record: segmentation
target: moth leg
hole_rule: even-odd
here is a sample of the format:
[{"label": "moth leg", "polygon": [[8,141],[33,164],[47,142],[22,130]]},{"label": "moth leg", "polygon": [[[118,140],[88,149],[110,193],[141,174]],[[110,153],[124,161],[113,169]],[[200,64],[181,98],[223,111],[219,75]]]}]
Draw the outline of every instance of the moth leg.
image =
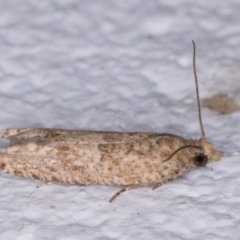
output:
[{"label": "moth leg", "polygon": [[156,183],[158,184],[154,184],[152,187],[152,190],[154,190],[162,185],[162,183]]},{"label": "moth leg", "polygon": [[120,190],[115,194],[114,193],[113,197],[108,201],[111,202],[117,198],[118,196],[126,191],[133,189],[137,187],[136,185],[130,185],[126,187],[125,187]]},{"label": "moth leg", "polygon": [[53,181],[48,181],[50,182],[45,182],[41,184],[38,185],[37,188],[45,187],[56,183]]}]

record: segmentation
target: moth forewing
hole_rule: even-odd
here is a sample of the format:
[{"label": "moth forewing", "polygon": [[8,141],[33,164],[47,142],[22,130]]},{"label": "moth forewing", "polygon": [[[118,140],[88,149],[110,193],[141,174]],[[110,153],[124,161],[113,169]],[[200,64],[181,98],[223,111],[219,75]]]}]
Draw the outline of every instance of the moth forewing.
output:
[{"label": "moth forewing", "polygon": [[19,128],[12,128],[4,130],[1,137],[10,141],[9,146],[0,150],[0,169],[5,172],[27,177],[36,178],[48,182],[60,182],[74,184],[95,184],[120,185],[125,186],[109,200],[112,201],[121,193],[129,189],[140,186],[149,186],[155,188],[168,181],[176,178],[192,167],[195,166],[205,166],[208,162],[220,160],[224,153],[216,150],[212,143],[206,140],[202,122],[195,62],[195,45],[193,41],[194,48],[193,61],[199,119],[202,136],[199,140],[190,140],[171,134],[147,133],[132,133],[104,132],[72,130],[28,128],[23,129]]},{"label": "moth forewing", "polygon": [[[75,131],[52,129],[30,129],[25,130],[21,129],[10,129],[4,132],[4,137],[10,139],[10,147],[1,150],[0,159],[4,159],[5,164],[3,170],[7,172],[29,177],[38,178],[47,181],[88,184],[130,185],[153,185],[163,183],[180,175],[190,167],[191,163],[191,156],[188,150],[182,152],[180,156],[176,155],[169,161],[163,162],[172,151],[188,144],[189,141],[174,135],[150,133],[114,133],[83,131]],[[7,132],[19,132],[17,135],[12,134],[8,136]],[[40,136],[35,133],[39,132]],[[93,136],[99,137],[94,139]]]}]

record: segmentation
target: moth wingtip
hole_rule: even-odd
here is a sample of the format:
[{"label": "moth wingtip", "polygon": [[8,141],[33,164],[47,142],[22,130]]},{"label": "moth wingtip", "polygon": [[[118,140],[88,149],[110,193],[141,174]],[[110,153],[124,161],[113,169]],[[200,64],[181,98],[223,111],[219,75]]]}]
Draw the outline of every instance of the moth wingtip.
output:
[{"label": "moth wingtip", "polygon": [[18,134],[21,130],[20,128],[7,128],[6,130],[5,128],[1,134],[1,138],[4,139],[8,139],[13,136]]},{"label": "moth wingtip", "polygon": [[4,129],[1,134],[1,138],[6,139],[8,138],[9,134],[9,129]]}]

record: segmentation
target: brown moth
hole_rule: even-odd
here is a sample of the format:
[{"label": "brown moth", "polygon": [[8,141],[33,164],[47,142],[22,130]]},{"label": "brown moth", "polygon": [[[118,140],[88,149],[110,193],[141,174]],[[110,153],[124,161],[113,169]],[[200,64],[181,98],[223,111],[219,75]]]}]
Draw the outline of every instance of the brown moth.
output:
[{"label": "brown moth", "polygon": [[200,140],[186,139],[179,136],[170,134],[150,133],[130,133],[89,131],[73,130],[21,128],[12,128],[4,130],[1,137],[10,141],[9,146],[0,150],[0,170],[9,173],[21,176],[39,179],[49,183],[53,183],[60,182],[74,184],[83,184],[87,185],[92,184],[119,185],[124,187],[110,199],[111,203],[119,194],[129,189],[141,186],[149,186],[155,189],[167,181],[175,179],[194,166],[201,167],[205,166],[209,162],[219,161],[224,155],[224,153],[216,149],[211,142],[207,141],[204,131],[202,121],[195,61],[196,49],[194,41],[193,44],[193,67],[196,87],[199,121],[202,134]]}]

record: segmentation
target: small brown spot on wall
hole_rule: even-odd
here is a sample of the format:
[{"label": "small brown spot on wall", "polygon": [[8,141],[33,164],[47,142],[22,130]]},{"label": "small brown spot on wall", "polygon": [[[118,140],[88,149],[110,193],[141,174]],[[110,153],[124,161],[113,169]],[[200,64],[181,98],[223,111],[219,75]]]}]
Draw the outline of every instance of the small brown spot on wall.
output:
[{"label": "small brown spot on wall", "polygon": [[219,113],[220,114],[224,114],[224,115],[233,113],[233,112],[237,111],[237,110],[239,107],[238,103],[236,99],[228,96],[227,94],[219,93],[203,100],[203,105],[211,110]]}]

